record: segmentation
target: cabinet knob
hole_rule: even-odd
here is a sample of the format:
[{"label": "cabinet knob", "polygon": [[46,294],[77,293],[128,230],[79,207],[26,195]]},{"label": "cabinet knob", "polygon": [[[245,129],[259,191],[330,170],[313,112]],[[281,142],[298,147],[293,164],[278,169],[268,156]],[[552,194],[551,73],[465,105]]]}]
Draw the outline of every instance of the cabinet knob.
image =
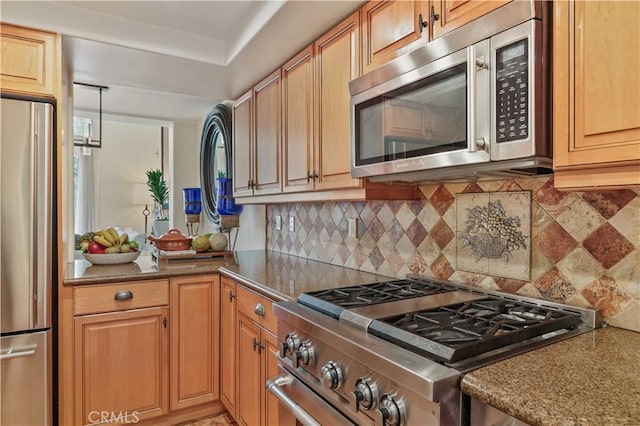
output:
[{"label": "cabinet knob", "polygon": [[131,291],[125,290],[127,291],[120,291],[116,292],[114,296],[114,300],[122,301],[123,300],[129,300],[133,298],[133,294]]},{"label": "cabinet knob", "polygon": [[265,310],[264,306],[260,303],[258,303],[254,309],[254,313],[258,315],[259,316],[264,317],[265,315]]},{"label": "cabinet knob", "polygon": [[232,304],[234,298],[237,297],[234,293],[233,295],[233,292],[230,291],[229,294],[229,300]]}]

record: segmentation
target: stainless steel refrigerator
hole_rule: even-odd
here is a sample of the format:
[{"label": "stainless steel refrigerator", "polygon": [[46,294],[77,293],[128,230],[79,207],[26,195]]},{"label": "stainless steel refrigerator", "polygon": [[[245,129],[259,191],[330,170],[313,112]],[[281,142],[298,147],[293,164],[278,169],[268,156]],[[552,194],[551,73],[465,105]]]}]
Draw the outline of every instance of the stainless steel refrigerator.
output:
[{"label": "stainless steel refrigerator", "polygon": [[0,365],[0,426],[51,425],[53,420],[52,385],[52,343],[52,293],[56,280],[55,251],[53,243],[56,234],[55,221],[54,107],[48,103],[2,97],[0,108],[0,277],[1,282]]}]

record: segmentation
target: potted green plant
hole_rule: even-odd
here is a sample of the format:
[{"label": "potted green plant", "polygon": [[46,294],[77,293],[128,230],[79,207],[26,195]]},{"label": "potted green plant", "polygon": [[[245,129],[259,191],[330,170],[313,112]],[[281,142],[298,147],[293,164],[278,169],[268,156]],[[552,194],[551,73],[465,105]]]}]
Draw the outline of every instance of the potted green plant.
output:
[{"label": "potted green plant", "polygon": [[147,186],[154,202],[154,216],[153,233],[156,235],[161,235],[169,229],[168,217],[165,211],[165,205],[167,204],[169,196],[169,189],[166,182],[163,177],[163,173],[160,169],[146,170],[147,182]]}]

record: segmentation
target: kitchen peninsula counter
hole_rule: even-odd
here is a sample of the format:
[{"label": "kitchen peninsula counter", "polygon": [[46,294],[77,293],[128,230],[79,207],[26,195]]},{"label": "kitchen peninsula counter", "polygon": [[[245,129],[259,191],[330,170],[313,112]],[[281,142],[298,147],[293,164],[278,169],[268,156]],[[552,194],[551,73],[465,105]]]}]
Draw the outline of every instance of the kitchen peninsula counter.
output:
[{"label": "kitchen peninsula counter", "polygon": [[167,266],[158,267],[149,253],[142,253],[137,260],[131,263],[116,265],[93,265],[85,260],[76,260],[66,266],[64,285],[78,285],[101,284],[119,281],[130,281],[149,280],[183,276],[217,273],[222,273],[275,300],[295,300],[302,292],[370,283],[390,279],[387,277],[271,251],[256,250],[254,251],[239,251],[226,256],[207,260],[177,260]]},{"label": "kitchen peninsula counter", "polygon": [[605,327],[472,371],[464,376],[461,386],[463,392],[506,413],[532,425],[591,425],[595,426],[614,425],[640,425],[640,333],[613,327]]}]

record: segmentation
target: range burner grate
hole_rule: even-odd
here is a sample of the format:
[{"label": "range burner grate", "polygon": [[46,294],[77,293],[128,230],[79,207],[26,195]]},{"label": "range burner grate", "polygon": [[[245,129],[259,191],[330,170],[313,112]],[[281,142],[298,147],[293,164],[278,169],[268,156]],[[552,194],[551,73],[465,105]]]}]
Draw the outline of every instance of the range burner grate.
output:
[{"label": "range burner grate", "polygon": [[488,298],[475,301],[440,307],[422,311],[392,316],[373,321],[368,328],[369,332],[411,350],[436,357],[446,362],[451,363],[562,329],[570,329],[582,323],[580,316],[554,309],[496,298]]},{"label": "range burner grate", "polygon": [[299,302],[338,319],[343,310],[389,302],[425,296],[451,291],[454,289],[444,284],[421,280],[404,279],[391,281],[381,282],[366,285],[324,290],[302,294],[298,299]]}]

